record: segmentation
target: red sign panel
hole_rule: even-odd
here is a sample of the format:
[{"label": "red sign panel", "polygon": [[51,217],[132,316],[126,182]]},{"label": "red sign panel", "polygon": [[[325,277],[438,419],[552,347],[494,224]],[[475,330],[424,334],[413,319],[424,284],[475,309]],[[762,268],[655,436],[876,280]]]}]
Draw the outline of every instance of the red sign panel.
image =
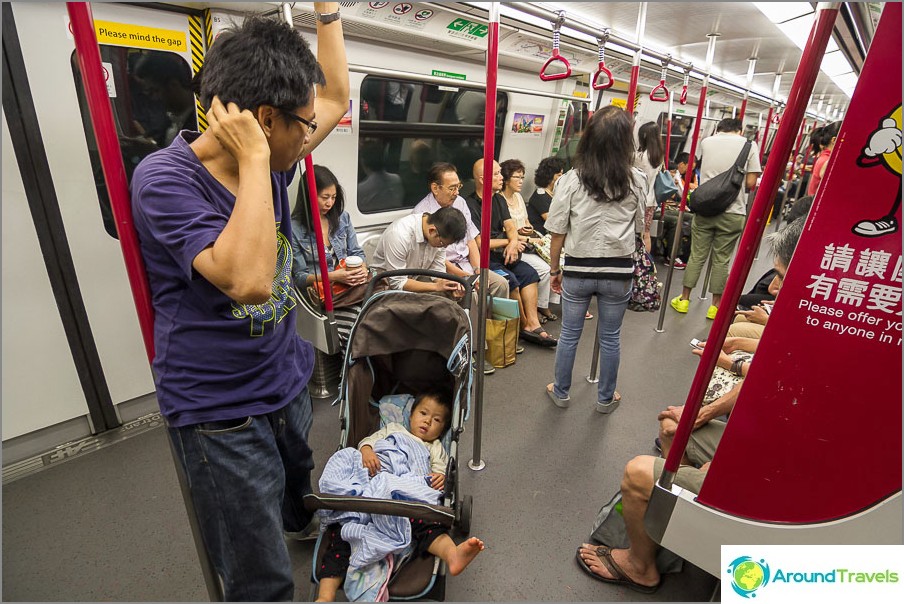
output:
[{"label": "red sign panel", "polygon": [[842,518],[868,508],[901,490],[902,460],[902,383],[901,360],[902,259],[901,222],[902,68],[901,3],[887,3],[807,223],[754,360],[699,497],[699,502],[738,516],[770,522],[813,523]]}]

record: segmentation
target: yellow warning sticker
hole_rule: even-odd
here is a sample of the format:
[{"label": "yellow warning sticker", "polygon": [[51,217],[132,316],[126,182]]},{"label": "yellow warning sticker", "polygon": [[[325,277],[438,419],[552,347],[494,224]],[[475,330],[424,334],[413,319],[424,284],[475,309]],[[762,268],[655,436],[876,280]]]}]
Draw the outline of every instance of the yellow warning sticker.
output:
[{"label": "yellow warning sticker", "polygon": [[124,45],[140,48],[145,48],[174,51],[187,51],[186,32],[182,31],[157,28],[135,25],[96,20],[95,25],[98,43]]}]

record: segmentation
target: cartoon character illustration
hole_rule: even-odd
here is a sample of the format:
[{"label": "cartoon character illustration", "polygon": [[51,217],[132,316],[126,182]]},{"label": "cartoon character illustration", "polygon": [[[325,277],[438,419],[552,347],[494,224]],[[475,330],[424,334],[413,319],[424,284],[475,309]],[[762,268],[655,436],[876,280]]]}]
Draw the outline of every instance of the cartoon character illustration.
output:
[{"label": "cartoon character illustration", "polygon": [[898,220],[895,216],[901,205],[902,192],[900,178],[902,174],[902,106],[900,105],[883,119],[878,129],[871,134],[868,142],[857,162],[859,167],[871,167],[880,164],[899,177],[899,185],[897,194],[887,215],[875,220],[862,220],[852,227],[852,232],[858,235],[866,237],[875,237],[897,232],[898,228]]}]

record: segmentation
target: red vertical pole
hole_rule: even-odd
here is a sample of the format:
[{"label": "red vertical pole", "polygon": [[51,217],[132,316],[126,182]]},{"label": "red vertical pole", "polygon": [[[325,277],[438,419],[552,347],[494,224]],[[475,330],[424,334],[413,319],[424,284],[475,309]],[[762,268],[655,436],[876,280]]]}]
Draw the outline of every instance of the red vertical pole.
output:
[{"label": "red vertical pole", "polygon": [[647,9],[647,3],[643,1],[640,5],[636,34],[638,48],[634,55],[631,71],[629,90],[626,107],[626,111],[633,116],[636,99],[640,65],[641,61],[643,40]]},{"label": "red vertical pole", "polygon": [[304,159],[306,182],[308,190],[309,203],[312,215],[312,228],[314,232],[318,251],[318,257],[324,296],[324,309],[330,318],[334,310],[332,292],[328,274],[328,266],[326,260],[324,237],[320,225],[320,212],[313,166],[313,159],[309,153]]},{"label": "red vertical pole", "polygon": [[83,82],[108,193],[117,228],[119,239],[146,352],[149,362],[153,362],[155,354],[154,343],[154,317],[149,286],[132,217],[128,185],[103,73],[100,54],[89,4],[85,2],[66,2],[76,48],[79,67]]},{"label": "red vertical pole", "polygon": [[474,392],[474,431],[472,457],[468,465],[471,470],[481,470],[485,468],[485,464],[481,458],[484,374],[482,370],[485,360],[486,319],[487,313],[487,291],[493,192],[492,188],[495,151],[496,102],[498,69],[499,2],[491,2],[489,12],[489,30],[487,42],[484,141],[483,185],[481,205],[481,234],[478,308],[476,320],[477,336],[472,347],[477,356],[476,382]]},{"label": "red vertical pole", "polygon": [[[784,117],[779,126],[774,146],[776,157],[784,157],[790,152],[794,134],[792,125],[803,119],[837,15],[840,3],[819,3],[817,16],[810,33],[790,92]],[[660,487],[670,490],[698,414],[702,399],[721,351],[720,344],[724,341],[734,313],[722,312],[717,314],[707,339],[711,345],[705,347],[695,374],[676,433],[659,482]],[[784,167],[781,162],[773,161],[767,164],[731,269],[723,296],[721,307],[730,309],[736,306],[742,287],[752,265],[757,248],[765,228],[768,211],[776,194]]]},{"label": "red vertical pole", "polygon": [[748,100],[748,93],[749,92],[745,91],[745,95],[742,102],[740,109],[738,118],[743,124],[743,120],[745,116]]},{"label": "red vertical pole", "polygon": [[773,105],[770,103],[762,139],[760,144],[759,155],[759,159],[761,163],[765,148],[770,127],[774,109]]},{"label": "red vertical pole", "polygon": [[[813,123],[809,132],[811,140],[808,140],[808,144],[806,148],[802,162],[802,171],[806,170],[807,161],[809,158],[812,148],[811,142],[812,140],[812,134],[816,128],[818,123],[818,119],[814,119]],[[802,174],[803,177],[803,171]]]}]

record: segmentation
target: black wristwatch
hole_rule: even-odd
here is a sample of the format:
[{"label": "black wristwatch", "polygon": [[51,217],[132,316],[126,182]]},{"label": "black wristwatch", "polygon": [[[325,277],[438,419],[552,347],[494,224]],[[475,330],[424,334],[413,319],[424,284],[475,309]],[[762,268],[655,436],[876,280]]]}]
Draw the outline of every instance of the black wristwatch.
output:
[{"label": "black wristwatch", "polygon": [[340,19],[340,12],[336,11],[331,13],[320,13],[315,11],[315,19],[323,24],[327,24],[331,23]]}]

